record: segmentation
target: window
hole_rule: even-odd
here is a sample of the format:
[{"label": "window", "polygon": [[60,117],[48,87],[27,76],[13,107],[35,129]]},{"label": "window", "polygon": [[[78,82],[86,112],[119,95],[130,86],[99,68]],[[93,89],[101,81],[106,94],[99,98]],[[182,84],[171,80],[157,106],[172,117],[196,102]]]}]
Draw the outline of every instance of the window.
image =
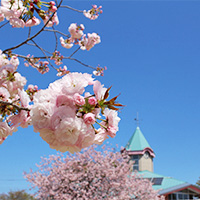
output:
[{"label": "window", "polygon": [[184,191],[180,191],[176,193],[170,194],[169,193],[168,199],[171,200],[192,200],[196,198],[195,195],[196,194],[191,194],[192,192],[188,190],[182,190]]},{"label": "window", "polygon": [[139,170],[139,155],[131,155],[130,157],[133,162],[134,160],[133,169],[134,170]]},{"label": "window", "polygon": [[154,177],[152,181],[153,185],[161,185],[163,180],[163,177],[156,177],[155,179]]}]

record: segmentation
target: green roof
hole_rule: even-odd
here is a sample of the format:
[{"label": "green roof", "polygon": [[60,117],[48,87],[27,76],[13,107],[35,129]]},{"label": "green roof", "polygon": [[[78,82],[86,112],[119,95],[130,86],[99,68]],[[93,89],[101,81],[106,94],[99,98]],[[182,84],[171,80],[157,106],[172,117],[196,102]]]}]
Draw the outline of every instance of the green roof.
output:
[{"label": "green roof", "polygon": [[125,148],[127,149],[125,150],[136,151],[141,151],[145,149],[147,147],[151,148],[144,136],[141,131],[139,127],[137,127],[134,133],[128,142]]},{"label": "green roof", "polygon": [[142,176],[144,178],[163,178],[162,183],[159,185],[153,185],[153,188],[156,190],[164,190],[172,188],[177,188],[175,187],[182,186],[188,184],[187,182],[182,181],[175,179],[171,177],[168,177],[161,175],[156,174],[152,172],[145,170],[147,171],[139,171],[138,174]]}]

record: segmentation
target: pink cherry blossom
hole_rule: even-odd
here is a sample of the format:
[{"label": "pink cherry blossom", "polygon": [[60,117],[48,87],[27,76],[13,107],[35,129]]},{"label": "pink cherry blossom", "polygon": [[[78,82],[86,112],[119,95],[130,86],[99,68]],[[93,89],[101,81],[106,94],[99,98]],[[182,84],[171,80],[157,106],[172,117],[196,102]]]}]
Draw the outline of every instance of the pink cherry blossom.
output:
[{"label": "pink cherry blossom", "polygon": [[12,134],[12,130],[11,129],[8,125],[7,122],[0,122],[0,144],[2,144],[4,140],[9,136],[7,135],[11,135]]},{"label": "pink cherry blossom", "polygon": [[116,128],[118,132],[118,127],[117,129],[118,125],[118,124],[120,120],[120,119],[117,114],[117,111],[111,110],[107,108],[104,110],[104,115],[106,118],[108,122],[109,126],[113,127],[117,127]]},{"label": "pink cherry blossom", "polygon": [[90,34],[91,33],[88,33],[86,38],[86,35],[83,35],[83,39],[79,42],[79,44],[82,50],[86,50],[85,49],[89,51],[93,46],[94,48],[94,45],[100,43],[100,36],[95,33]]},{"label": "pink cherry blossom", "polygon": [[[89,50],[95,45],[100,43],[100,36],[95,33],[84,35],[83,31],[85,28],[83,24],[72,23],[68,29],[70,36],[66,35],[52,26],[59,24],[58,13],[58,9],[66,6],[61,6],[62,1],[58,3],[57,1],[44,2],[39,0],[28,1],[16,0],[1,0],[0,13],[0,21],[8,20],[12,27],[19,28],[24,28],[28,31],[27,38],[14,47],[7,48],[2,52],[0,49],[0,87],[1,115],[0,144],[4,141],[7,136],[12,134],[20,125],[23,129],[29,125],[33,125],[34,131],[39,133],[42,139],[46,141],[50,147],[62,152],[68,151],[72,153],[79,151],[95,143],[100,145],[109,136],[114,137],[118,128],[118,118],[116,114],[106,111],[107,108],[115,109],[115,103],[103,100],[106,89],[100,82],[95,81],[91,74],[74,72],[70,73],[65,65],[61,66],[66,58],[84,64],[73,56],[80,48]],[[26,66],[31,66],[43,74],[49,71],[50,66],[56,69],[57,76],[64,76],[50,84],[47,89],[38,90],[37,86],[29,85],[27,90],[24,89],[27,81],[17,70],[19,64],[19,59],[24,59]],[[49,51],[40,45],[39,37],[44,31],[54,32],[56,44],[53,51]],[[23,51],[17,55],[16,53],[19,47],[21,48],[25,45],[34,46],[43,53],[44,56],[23,55]],[[57,38],[58,34],[65,35],[66,39],[60,37],[61,46],[65,48],[70,48],[74,45],[81,45],[68,57],[58,51]],[[96,18],[101,12],[101,7],[93,5],[92,9],[86,15],[92,19]],[[32,27],[40,24],[40,19],[42,19],[45,25],[41,25],[41,27],[28,29],[25,27]],[[103,73],[99,66],[96,71]],[[55,42],[49,39],[48,42]],[[91,91],[93,85],[94,92]],[[3,23],[1,27],[7,24]],[[88,89],[91,93],[87,92]],[[53,27],[48,29],[47,27]]]},{"label": "pink cherry blossom", "polygon": [[86,11],[85,9],[83,12],[84,16],[92,20],[94,20],[98,18],[99,14],[100,13],[104,12],[101,10],[102,6],[97,7],[97,5],[93,5],[91,10]]},{"label": "pink cherry blossom", "polygon": [[[36,192],[35,198],[40,199],[47,199],[51,198],[56,200],[67,199],[91,199],[98,200],[102,199],[109,200],[130,200],[136,197],[137,199],[144,200],[164,200],[164,197],[159,197],[158,192],[152,188],[152,184],[148,179],[144,179],[136,173],[132,173],[132,163],[126,153],[114,152],[111,149],[102,147],[99,151],[93,146],[84,151],[73,156],[68,153],[66,157],[62,154],[54,155],[50,155],[49,158],[42,158],[42,162],[38,166],[38,171],[31,171],[25,174],[26,179],[32,184],[32,187]],[[77,147],[72,150],[77,151]],[[46,132],[47,138],[49,134]],[[63,148],[64,152],[67,149]]]},{"label": "pink cherry blossom", "polygon": [[50,118],[53,114],[54,110],[54,108],[53,104],[44,102],[43,103],[39,103],[34,105],[33,106],[31,110],[31,118],[33,125],[35,133],[36,132],[40,131],[40,129],[47,128],[51,127],[50,126]]},{"label": "pink cherry blossom", "polygon": [[73,23],[69,26],[68,31],[70,32],[72,39],[80,39],[81,38],[83,34],[84,26],[82,24],[79,26],[78,27],[76,23]]},{"label": "pink cherry blossom", "polygon": [[8,90],[4,87],[0,87],[0,100],[7,101],[9,101],[10,94]]},{"label": "pink cherry blossom", "polygon": [[82,74],[83,73],[73,72],[75,73],[70,73],[63,77],[62,79],[65,86],[65,87],[62,88],[62,92],[67,95],[74,95],[76,93],[82,94],[85,90],[85,86],[86,87],[93,82],[94,79],[93,79],[91,75],[86,73]]},{"label": "pink cherry blossom", "polygon": [[[60,68],[56,71],[58,71],[57,76],[61,76],[65,75],[69,73],[69,71],[68,71],[66,66],[63,66],[63,68],[59,67]],[[55,61],[55,62],[58,66],[60,62],[59,63]],[[62,63],[61,62],[61,64],[62,64]]]},{"label": "pink cherry blossom", "polygon": [[63,47],[68,49],[72,47],[73,45],[72,39],[70,38],[69,38],[65,40],[64,41],[63,37],[60,37],[60,42],[62,46]]},{"label": "pink cherry blossom", "polygon": [[[18,67],[19,63],[20,64],[19,60],[17,56],[12,56],[10,60],[10,64],[15,65],[13,66]],[[16,69],[15,68],[15,70],[16,70]]]},{"label": "pink cherry blossom", "polygon": [[50,126],[52,130],[60,129],[59,128],[59,126],[63,126],[60,124],[64,122],[62,121],[65,121],[65,124],[67,120],[69,123],[73,123],[72,122],[75,117],[75,112],[73,108],[68,106],[63,106],[58,108],[57,108],[53,114],[50,118],[51,122],[51,125]]},{"label": "pink cherry blossom", "polygon": [[12,17],[11,19],[10,17],[10,24],[13,26],[11,27],[18,28],[24,28],[25,24],[25,22],[21,19]]},{"label": "pink cherry blossom", "polygon": [[35,26],[40,24],[40,20],[34,16],[32,18],[28,20],[25,24],[26,27],[30,27]]},{"label": "pink cherry blossom", "polygon": [[75,104],[81,106],[85,104],[85,98],[77,93],[75,93],[73,97]]},{"label": "pink cherry blossom", "polygon": [[1,13],[8,21],[14,14],[14,11],[9,9],[10,8],[7,8],[2,6],[0,7]]},{"label": "pink cherry blossom", "polygon": [[107,89],[103,87],[105,86],[103,85],[98,81],[95,81],[94,84],[93,88],[95,95],[96,99],[98,100],[102,100],[102,99],[104,96]]},{"label": "pink cherry blossom", "polygon": [[92,113],[88,113],[84,115],[83,118],[85,123],[89,125],[92,124],[94,124],[96,120],[95,117],[96,116]]},{"label": "pink cherry blossom", "polygon": [[55,12],[57,9],[56,5],[55,7],[55,2],[53,1],[51,1],[49,2],[50,6],[50,10],[51,12]]},{"label": "pink cherry blossom", "polygon": [[[100,107],[96,108],[97,99],[86,92],[84,98],[82,95],[89,84],[100,85],[94,87],[96,93],[101,93],[102,85],[93,79],[91,75],[84,73],[74,73],[70,73],[50,84],[47,89],[38,91],[34,96],[33,100],[34,104],[31,109],[31,118],[34,129],[34,131],[39,132],[42,138],[49,144],[51,148],[58,150],[62,152],[67,151],[74,152],[79,151],[83,148],[90,146],[94,143],[101,144],[109,136],[114,137],[114,135],[118,129],[119,118],[115,112],[110,112],[105,109],[105,120],[98,124],[103,127],[96,131],[92,125],[96,122],[96,118],[101,118],[100,113],[101,109]],[[97,88],[100,87],[100,90]]]},{"label": "pink cherry blossom", "polygon": [[98,18],[98,15],[94,15],[90,13],[90,9],[89,11],[84,10],[83,12],[84,16],[92,20],[94,20]]},{"label": "pink cherry blossom", "polygon": [[108,137],[106,132],[107,131],[101,128],[97,131],[97,135],[96,133],[94,140],[94,144],[96,144],[101,145]]},{"label": "pink cherry blossom", "polygon": [[107,129],[107,134],[112,138],[114,138],[116,136],[117,128],[113,126],[109,126]]},{"label": "pink cherry blossom", "polygon": [[6,59],[5,60],[2,54],[2,58],[0,55],[0,71],[5,70],[6,70],[13,73],[16,71],[19,64],[19,60],[17,56],[12,56],[10,60],[10,61]]},{"label": "pink cherry blossom", "polygon": [[[57,25],[59,24],[59,20],[57,14],[58,13],[55,13],[51,20],[50,20],[46,26],[47,27],[52,27],[54,24]],[[43,22],[45,25],[50,18],[50,16],[46,15],[45,16],[43,20]]]},{"label": "pink cherry blossom", "polygon": [[4,14],[1,13],[1,9],[0,12],[0,22],[4,21],[5,16],[4,18]]},{"label": "pink cherry blossom", "polygon": [[88,99],[88,103],[91,105],[96,105],[97,101],[95,97],[91,97]]},{"label": "pink cherry blossom", "polygon": [[74,101],[73,97],[68,95],[59,95],[58,97],[57,95],[56,104],[57,107],[64,106],[68,106],[73,107]]}]

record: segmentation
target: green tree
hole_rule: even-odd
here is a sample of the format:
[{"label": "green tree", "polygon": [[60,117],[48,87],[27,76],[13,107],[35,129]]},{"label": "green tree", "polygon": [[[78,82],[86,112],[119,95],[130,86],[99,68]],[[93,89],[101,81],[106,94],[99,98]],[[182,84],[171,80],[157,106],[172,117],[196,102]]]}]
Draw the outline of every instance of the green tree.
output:
[{"label": "green tree", "polygon": [[25,190],[21,190],[17,191],[11,191],[7,193],[9,194],[0,194],[0,200],[36,200],[33,196],[25,192]]},{"label": "green tree", "polygon": [[197,186],[200,187],[200,176],[199,179],[196,183]]}]

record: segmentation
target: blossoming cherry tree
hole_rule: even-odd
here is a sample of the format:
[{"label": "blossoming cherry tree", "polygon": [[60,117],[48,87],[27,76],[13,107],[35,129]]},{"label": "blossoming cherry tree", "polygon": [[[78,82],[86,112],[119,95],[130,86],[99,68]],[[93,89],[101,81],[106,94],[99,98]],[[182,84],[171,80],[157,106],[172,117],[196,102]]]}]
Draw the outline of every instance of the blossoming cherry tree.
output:
[{"label": "blossoming cherry tree", "polygon": [[[39,132],[42,139],[46,141],[50,147],[62,152],[68,151],[73,153],[78,151],[93,144],[101,144],[108,136],[115,137],[120,119],[118,116],[118,110],[122,105],[116,102],[117,96],[108,100],[109,94],[111,88],[107,88],[97,80],[90,74],[77,72],[70,72],[67,67],[62,63],[68,60],[72,60],[82,65],[94,69],[93,74],[97,76],[103,75],[104,71],[107,67],[93,67],[86,64],[74,57],[77,52],[83,50],[89,50],[101,42],[100,36],[96,33],[84,33],[85,28],[83,24],[71,23],[68,29],[69,34],[63,33],[55,27],[60,23],[59,14],[59,10],[62,8],[70,9],[82,14],[89,19],[94,20],[102,13],[102,7],[93,5],[91,9],[81,11],[63,4],[63,0],[57,1],[44,2],[39,0],[1,0],[0,13],[0,28],[3,29],[8,23],[14,28],[28,29],[28,36],[18,44],[0,51],[0,145],[4,142],[8,136],[17,130],[19,126],[25,128],[32,124],[35,132]],[[42,74],[49,72],[50,68],[54,69],[61,78],[49,84],[47,89],[39,89],[37,85],[30,85],[25,89],[27,80],[17,71],[21,61],[23,62],[26,67],[30,66],[36,69]],[[48,32],[53,34],[55,38],[55,46],[54,51],[50,50],[44,48],[42,42],[38,43],[36,39],[40,36],[42,32]],[[37,56],[32,55],[28,52],[24,56],[18,48],[28,46],[27,51],[34,47],[43,55]],[[67,50],[76,46],[78,48],[69,56],[62,55],[62,48]],[[90,87],[93,87],[93,92],[89,93],[86,89]]]}]

